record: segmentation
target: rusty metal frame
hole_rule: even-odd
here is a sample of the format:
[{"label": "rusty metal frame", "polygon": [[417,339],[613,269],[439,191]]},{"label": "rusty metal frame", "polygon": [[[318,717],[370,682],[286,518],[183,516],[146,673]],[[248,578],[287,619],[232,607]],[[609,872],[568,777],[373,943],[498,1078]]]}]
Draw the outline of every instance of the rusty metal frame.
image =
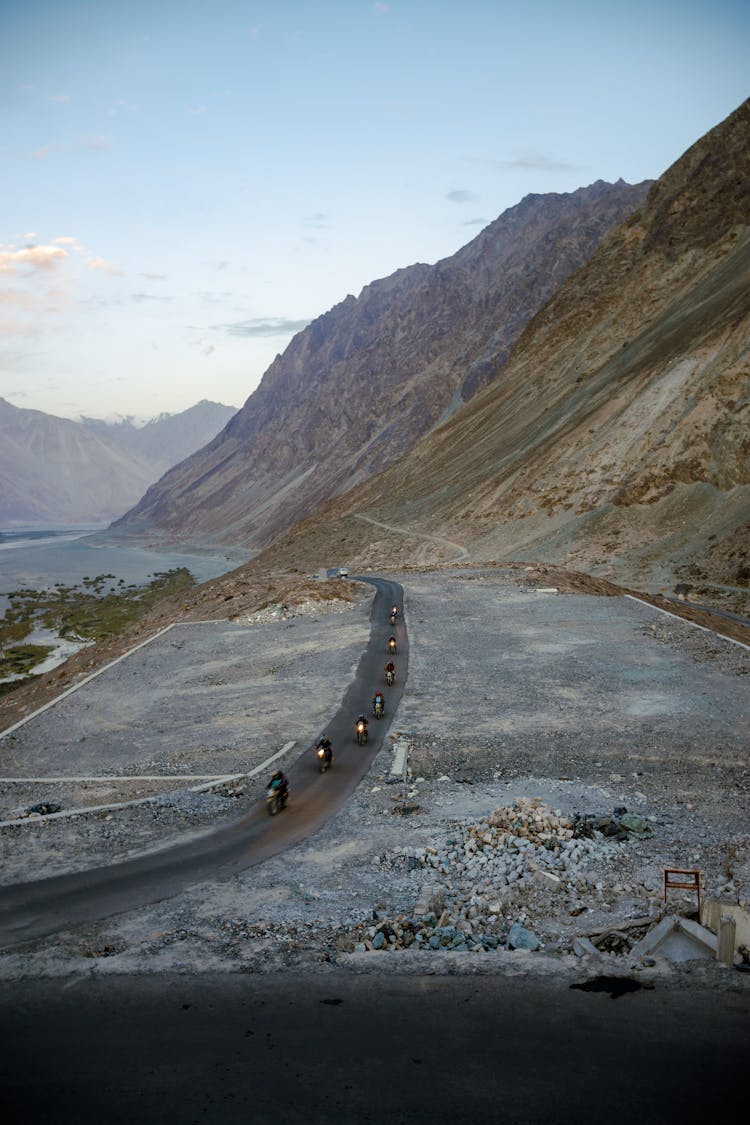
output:
[{"label": "rusty metal frame", "polygon": [[[697,892],[698,915],[700,919],[701,902],[700,869],[678,869],[664,868],[664,901],[666,904],[667,896],[667,890],[673,888],[679,888],[693,890]],[[672,876],[685,877],[679,881],[671,878]]]}]

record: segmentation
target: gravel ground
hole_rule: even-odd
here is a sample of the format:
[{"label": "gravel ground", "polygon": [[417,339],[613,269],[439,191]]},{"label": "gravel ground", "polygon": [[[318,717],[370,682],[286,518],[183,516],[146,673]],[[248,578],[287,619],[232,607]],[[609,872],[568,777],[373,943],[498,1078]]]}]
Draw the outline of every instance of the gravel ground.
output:
[{"label": "gravel ground", "polygon": [[[747,989],[750,974],[728,971],[711,960],[669,964],[658,958],[633,962],[630,947],[663,913],[663,867],[700,868],[704,894],[750,906],[749,757],[747,735],[749,651],[626,598],[546,594],[519,586],[518,571],[459,571],[402,575],[410,640],[410,680],[391,734],[409,743],[408,776],[391,780],[392,751],[384,750],[347,806],[304,844],[227,882],[198,885],[171,900],[40,941],[0,958],[4,978],[79,973],[265,971],[291,965],[370,972],[398,964],[399,971],[584,973],[634,970],[685,985],[701,976],[724,988]],[[244,772],[294,738],[293,758],[335,710],[367,637],[370,596],[365,590],[355,608],[260,621],[180,626],[0,742],[3,775]],[[1,829],[4,878],[8,882],[126,856],[209,827],[258,799],[260,780],[201,795],[169,784],[160,802]],[[534,809],[550,829],[546,840],[522,843],[521,829],[491,837],[492,813],[509,809],[515,825]],[[623,809],[636,815],[643,831],[573,836],[575,814],[617,823]],[[25,790],[23,798],[89,804],[93,791],[69,785]],[[696,896],[673,890],[668,913],[692,914]],[[511,932],[531,935],[539,948],[507,951]],[[97,797],[125,795],[125,783],[99,783]],[[0,790],[7,814],[20,795],[16,786]],[[583,956],[576,940],[593,937],[600,945]]]}]

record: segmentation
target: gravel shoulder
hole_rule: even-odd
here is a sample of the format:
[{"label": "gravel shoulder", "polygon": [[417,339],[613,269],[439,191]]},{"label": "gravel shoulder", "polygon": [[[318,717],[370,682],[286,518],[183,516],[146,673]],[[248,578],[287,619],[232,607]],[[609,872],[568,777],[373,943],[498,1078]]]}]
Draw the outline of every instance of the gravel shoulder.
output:
[{"label": "gravel shoulder", "polygon": [[[392,576],[403,583],[410,640],[410,677],[391,737],[408,741],[408,773],[392,779],[393,752],[384,749],[349,804],[305,843],[226,882],[202,884],[166,901],[0,955],[3,979],[84,974],[234,971],[261,972],[293,967],[319,971],[572,974],[636,971],[683,987],[701,978],[716,987],[747,991],[749,975],[724,969],[713,961],[635,963],[629,954],[640,921],[663,915],[663,867],[700,868],[705,894],[750,906],[749,759],[747,737],[749,651],[626,598],[544,593],[524,587],[518,571],[457,569]],[[244,774],[291,740],[290,759],[310,744],[340,700],[368,636],[370,592],[357,586],[358,602],[262,614],[261,619],[179,626],[0,741],[2,776]],[[259,799],[261,778],[225,784],[208,793],[190,793],[185,783],[164,783],[158,800],[147,804],[2,828],[3,881],[12,882],[115,860],[205,830]],[[0,788],[4,818],[26,803],[56,799],[66,807],[155,795],[157,782],[113,782]],[[576,814],[605,819],[617,808],[636,815],[646,831],[621,838],[565,835]],[[491,824],[493,813],[511,809],[515,824],[536,811],[548,827],[543,849],[531,827],[527,838]],[[440,923],[456,932],[448,944],[415,941],[416,919],[432,915],[431,936]],[[575,941],[610,930],[621,934],[595,953],[576,955]],[[507,950],[508,933],[515,924],[536,937],[539,948]],[[672,891],[668,911],[690,915],[695,896]],[[459,936],[472,933],[488,941],[462,949]]]}]

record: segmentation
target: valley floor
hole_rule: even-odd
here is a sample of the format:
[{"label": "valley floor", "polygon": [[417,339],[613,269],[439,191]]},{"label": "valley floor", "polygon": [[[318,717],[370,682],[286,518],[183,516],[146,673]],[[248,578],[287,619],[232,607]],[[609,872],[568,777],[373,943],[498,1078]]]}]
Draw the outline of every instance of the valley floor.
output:
[{"label": "valley floor", "polygon": [[[264,972],[285,967],[319,971],[571,975],[630,971],[680,987],[698,981],[748,994],[750,977],[707,960],[678,963],[630,957],[631,943],[664,913],[691,914],[696,895],[680,889],[663,901],[663,868],[701,869],[703,896],[750,904],[750,751],[747,738],[749,650],[628,598],[540,592],[524,586],[523,571],[459,568],[392,576],[403,583],[410,647],[408,686],[390,735],[408,746],[407,774],[393,777],[394,750],[384,749],[349,803],[312,837],[288,852],[224,882],[202,884],[167,900],[1,954],[0,977],[7,980],[85,974]],[[70,808],[124,804],[72,817],[42,817],[1,828],[4,883],[115,861],[233,816],[261,797],[264,777],[234,779],[203,793],[191,792],[184,775],[244,775],[291,741],[288,761],[306,751],[339,703],[369,634],[370,593],[357,586],[359,601],[312,606],[290,615],[267,613],[176,627],[0,740],[1,777],[96,778],[100,781],[0,782],[0,820],[8,821],[23,807],[48,800]],[[635,813],[639,832],[572,839],[564,827],[575,815],[605,818]],[[419,948],[416,919],[428,914],[453,940]],[[527,824],[535,851],[490,831],[495,823]],[[504,948],[514,923],[540,944],[535,951]],[[579,942],[606,931],[616,935],[597,953]]]}]

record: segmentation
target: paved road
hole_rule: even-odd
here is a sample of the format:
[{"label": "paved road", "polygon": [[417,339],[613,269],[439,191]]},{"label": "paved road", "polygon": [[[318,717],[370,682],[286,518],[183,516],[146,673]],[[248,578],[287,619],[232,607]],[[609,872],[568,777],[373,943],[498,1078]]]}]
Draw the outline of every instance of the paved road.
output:
[{"label": "paved road", "polygon": [[[340,706],[325,730],[334,747],[334,768],[321,776],[314,753],[306,751],[288,771],[291,798],[287,809],[271,820],[261,802],[249,813],[207,835],[163,851],[113,865],[27,883],[0,888],[0,948],[12,947],[82,922],[88,922],[171,897],[185,888],[206,879],[224,879],[281,851],[310,835],[346,801],[367,771],[384,742],[403,691],[408,669],[408,637],[403,615],[403,590],[397,583],[369,577],[360,579],[375,586],[369,642]],[[374,685],[383,685],[383,667],[387,660],[387,638],[395,630],[399,644],[396,684],[386,691],[386,714],[381,721],[370,721],[370,740],[365,748],[358,747],[354,737],[354,720],[358,712],[369,707]],[[389,609],[395,603],[401,608],[398,626],[390,626]]]},{"label": "paved road", "polygon": [[702,1125],[732,1114],[731,1106],[746,1104],[746,1068],[750,1006],[748,993],[715,993],[703,988],[641,990],[614,998],[606,991],[583,991],[559,980],[540,981],[488,976],[404,976],[386,971],[363,977],[340,968],[329,973],[123,978],[27,981],[5,986],[0,1013],[0,1084],[5,1125],[133,1125],[254,1125],[260,1123],[368,1125],[604,1125],[616,1121],[647,1125]]}]

